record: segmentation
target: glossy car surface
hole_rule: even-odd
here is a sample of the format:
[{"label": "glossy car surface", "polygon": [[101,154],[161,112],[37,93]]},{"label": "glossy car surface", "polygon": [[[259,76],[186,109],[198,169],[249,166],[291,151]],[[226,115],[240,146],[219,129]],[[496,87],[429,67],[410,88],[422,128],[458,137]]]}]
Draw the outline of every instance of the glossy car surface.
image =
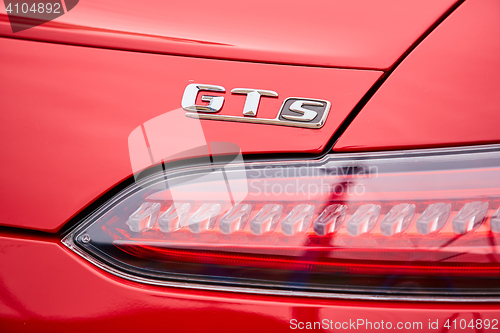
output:
[{"label": "glossy car surface", "polygon": [[[254,159],[315,158],[330,152],[373,151],[499,143],[500,67],[500,4],[495,0],[439,1],[377,1],[259,2],[246,5],[223,1],[214,3],[153,1],[143,4],[109,0],[105,1],[83,1],[74,9],[57,20],[14,34],[3,8],[0,14],[1,110],[0,115],[1,192],[0,245],[0,332],[108,331],[169,330],[181,332],[216,331],[287,331],[294,328],[290,321],[311,322],[327,319],[341,322],[358,321],[423,322],[422,332],[429,330],[429,323],[449,319],[500,319],[500,307],[494,302],[482,303],[461,299],[451,302],[415,302],[410,298],[394,301],[330,299],[237,293],[220,290],[197,290],[146,285],[121,279],[93,265],[60,244],[63,234],[131,180],[134,173],[159,164],[206,156],[206,150],[192,150],[206,142],[228,141],[238,145],[244,155]],[[261,116],[272,119],[286,97],[299,96],[329,100],[333,107],[325,125],[320,130],[218,121],[200,121],[202,133],[179,106],[185,86],[194,82],[226,86],[224,115],[238,115],[243,107],[244,97],[227,93],[233,88],[246,86],[278,91],[279,97],[263,99],[259,110]]]}]

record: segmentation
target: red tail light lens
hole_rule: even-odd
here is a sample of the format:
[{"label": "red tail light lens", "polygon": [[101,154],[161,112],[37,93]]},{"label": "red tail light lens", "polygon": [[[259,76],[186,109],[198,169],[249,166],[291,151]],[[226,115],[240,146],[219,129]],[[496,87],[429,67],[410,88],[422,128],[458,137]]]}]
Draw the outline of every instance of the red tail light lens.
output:
[{"label": "red tail light lens", "polygon": [[172,170],[151,176],[130,186],[85,220],[63,240],[66,245],[100,266],[125,277],[151,283],[189,283],[196,287],[219,285],[265,290],[294,290],[304,292],[422,295],[481,295],[499,292],[500,258],[497,242],[500,238],[500,146],[488,146],[458,150],[431,150],[377,154],[330,155],[318,161],[229,163],[193,168]]}]

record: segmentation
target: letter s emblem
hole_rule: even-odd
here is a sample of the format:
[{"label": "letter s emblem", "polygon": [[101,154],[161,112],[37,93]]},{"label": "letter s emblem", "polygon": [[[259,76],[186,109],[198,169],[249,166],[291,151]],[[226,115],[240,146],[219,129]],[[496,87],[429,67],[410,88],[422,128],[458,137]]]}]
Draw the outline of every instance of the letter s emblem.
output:
[{"label": "letter s emblem", "polygon": [[318,102],[314,101],[302,100],[294,101],[289,108],[289,110],[299,114],[301,114],[296,116],[292,115],[282,115],[282,117],[288,120],[307,122],[312,121],[318,114],[317,112],[304,108],[304,106],[322,106],[325,104]]}]

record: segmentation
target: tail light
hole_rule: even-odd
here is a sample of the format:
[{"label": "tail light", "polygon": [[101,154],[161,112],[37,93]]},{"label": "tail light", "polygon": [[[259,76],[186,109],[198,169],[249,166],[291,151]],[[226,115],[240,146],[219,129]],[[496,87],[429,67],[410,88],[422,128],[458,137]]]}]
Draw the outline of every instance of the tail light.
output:
[{"label": "tail light", "polygon": [[139,181],[120,193],[82,222],[62,242],[81,255],[105,269],[123,277],[148,283],[177,285],[198,288],[236,288],[240,290],[274,292],[282,291],[321,294],[370,295],[481,295],[499,292],[500,264],[499,248],[496,244],[500,239],[500,146],[486,146],[479,148],[430,150],[369,154],[330,155],[315,161],[271,162],[244,162],[239,157],[229,163],[165,171]]}]

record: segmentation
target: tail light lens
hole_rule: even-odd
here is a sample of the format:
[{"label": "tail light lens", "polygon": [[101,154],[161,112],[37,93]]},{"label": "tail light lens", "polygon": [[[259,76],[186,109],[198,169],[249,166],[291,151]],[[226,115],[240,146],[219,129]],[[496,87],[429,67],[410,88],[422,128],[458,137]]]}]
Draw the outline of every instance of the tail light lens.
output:
[{"label": "tail light lens", "polygon": [[237,158],[229,163],[166,171],[141,180],[120,193],[84,221],[62,240],[68,247],[100,266],[124,277],[157,284],[179,283],[185,286],[220,286],[267,290],[276,290],[378,294],[481,295],[499,292],[500,258],[497,242],[500,238],[500,148],[496,146],[455,150],[446,149],[372,154],[330,155],[318,161],[244,163]]}]

